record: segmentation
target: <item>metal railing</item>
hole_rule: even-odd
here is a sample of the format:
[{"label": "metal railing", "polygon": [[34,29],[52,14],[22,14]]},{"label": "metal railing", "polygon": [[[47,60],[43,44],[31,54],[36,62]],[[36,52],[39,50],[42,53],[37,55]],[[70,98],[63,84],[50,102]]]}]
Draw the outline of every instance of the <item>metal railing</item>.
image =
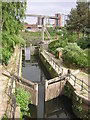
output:
[{"label": "metal railing", "polygon": [[90,86],[87,84],[82,80],[78,78],[74,75],[72,74],[67,74],[69,75],[69,79],[70,81],[70,77],[74,82],[74,86],[77,84],[82,88],[80,89],[81,91],[86,90],[89,94],[90,92]]},{"label": "metal railing", "polygon": [[63,72],[63,68],[59,65],[58,65],[54,59],[44,50],[44,52],[48,57],[48,59],[52,64],[55,70],[56,68],[57,70],[59,75],[61,75]]},{"label": "metal railing", "polygon": [[66,75],[65,75],[51,79],[48,80],[48,85],[51,84],[62,81],[65,81],[68,76]]}]

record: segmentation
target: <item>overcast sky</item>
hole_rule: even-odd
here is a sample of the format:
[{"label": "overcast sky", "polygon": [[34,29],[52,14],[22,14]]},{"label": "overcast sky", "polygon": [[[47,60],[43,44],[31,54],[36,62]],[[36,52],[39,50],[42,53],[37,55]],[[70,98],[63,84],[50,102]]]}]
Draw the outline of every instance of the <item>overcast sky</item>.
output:
[{"label": "overcast sky", "polygon": [[[76,0],[27,0],[27,6],[26,13],[31,14],[37,14],[46,15],[50,15],[54,16],[56,12],[57,13],[69,14],[69,13],[71,9],[71,8],[75,8],[76,6]],[[26,17],[26,20],[23,21],[27,22],[31,24],[34,23],[36,23],[37,19],[38,18]]]}]

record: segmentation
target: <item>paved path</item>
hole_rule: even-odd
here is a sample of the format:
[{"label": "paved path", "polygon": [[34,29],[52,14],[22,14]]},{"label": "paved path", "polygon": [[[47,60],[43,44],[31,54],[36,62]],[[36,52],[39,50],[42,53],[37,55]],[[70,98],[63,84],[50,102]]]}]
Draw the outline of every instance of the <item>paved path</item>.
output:
[{"label": "paved path", "polygon": [[1,72],[2,72],[2,66],[0,66],[0,120],[1,120],[1,119],[3,116],[5,112],[7,105],[8,97],[5,92],[7,83],[8,82],[7,77],[3,76]]},{"label": "paved path", "polygon": [[[1,120],[1,119],[3,116],[6,110],[7,106],[7,102],[9,98],[7,94],[8,89],[6,88],[10,88],[9,87],[11,84],[11,79],[10,79],[2,74],[2,66],[0,66],[0,120]],[[12,71],[15,60],[16,53],[18,55],[18,59],[16,59],[15,73],[18,73],[18,68],[17,70],[18,64],[19,54],[19,50],[17,46],[16,47],[14,53],[10,61],[10,62],[7,67],[7,71],[11,72]],[[5,72],[6,71],[3,67],[3,72]]]}]

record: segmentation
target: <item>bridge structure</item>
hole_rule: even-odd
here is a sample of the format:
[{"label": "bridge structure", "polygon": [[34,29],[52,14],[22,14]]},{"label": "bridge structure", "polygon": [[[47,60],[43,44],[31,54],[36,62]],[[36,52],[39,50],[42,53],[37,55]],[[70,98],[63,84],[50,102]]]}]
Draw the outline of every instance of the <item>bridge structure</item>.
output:
[{"label": "bridge structure", "polygon": [[52,39],[49,33],[46,28],[45,23],[45,19],[56,19],[56,20],[60,19],[60,18],[53,16],[48,16],[42,15],[30,14],[26,14],[26,17],[37,17],[41,18],[42,23],[41,21],[42,33],[42,43],[44,43],[44,33],[45,31],[47,35],[50,40]]}]

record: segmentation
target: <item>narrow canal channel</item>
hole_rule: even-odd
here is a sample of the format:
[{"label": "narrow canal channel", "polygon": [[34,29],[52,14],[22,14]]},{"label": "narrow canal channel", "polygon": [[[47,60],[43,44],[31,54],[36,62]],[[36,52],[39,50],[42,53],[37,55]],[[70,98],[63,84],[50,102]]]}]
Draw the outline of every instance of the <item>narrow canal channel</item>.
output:
[{"label": "narrow canal channel", "polygon": [[71,105],[71,101],[66,97],[65,96],[59,97],[55,99],[51,100],[48,102],[44,102],[44,83],[45,79],[49,80],[51,78],[49,74],[47,72],[45,68],[46,67],[42,65],[42,64],[37,56],[31,56],[30,53],[31,55],[30,51],[30,47],[27,47],[26,50],[26,55],[24,60],[23,58],[22,75],[23,77],[33,82],[37,82],[39,85],[39,91],[38,102],[38,106],[36,107],[33,105],[29,105],[30,111],[29,111],[32,118],[67,118],[69,119],[76,118],[72,111]]}]

